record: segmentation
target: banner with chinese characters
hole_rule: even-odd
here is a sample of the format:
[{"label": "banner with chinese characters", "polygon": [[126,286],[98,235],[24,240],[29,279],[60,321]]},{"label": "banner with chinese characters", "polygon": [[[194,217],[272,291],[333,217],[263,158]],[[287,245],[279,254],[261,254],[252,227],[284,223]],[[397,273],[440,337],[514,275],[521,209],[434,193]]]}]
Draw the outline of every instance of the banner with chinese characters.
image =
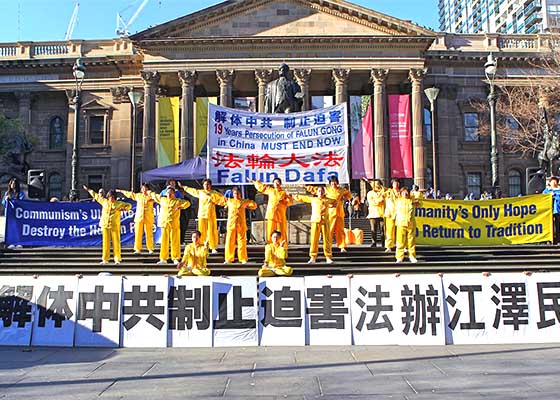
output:
[{"label": "banner with chinese characters", "polygon": [[347,118],[346,103],[330,107],[306,112],[286,114],[261,114],[209,104],[208,137],[208,175],[215,185],[243,185],[250,184],[251,180],[259,180],[264,183],[271,184],[274,178],[279,177],[286,184],[296,184],[325,183],[330,176],[338,176],[340,183],[348,183],[347,142]]},{"label": "banner with chinese characters", "polygon": [[480,201],[440,200],[422,199],[415,208],[417,244],[423,244],[440,246],[461,245],[467,243],[474,246],[487,245],[537,243],[552,241],[552,194],[539,194],[527,196]]},{"label": "banner with chinese characters", "polygon": [[22,277],[0,276],[0,345],[132,347],[202,347],[274,345],[281,346],[326,345],[418,345],[536,343],[556,342],[560,340],[560,273],[536,273],[529,276],[522,273],[458,274],[434,274],[333,276],[319,276],[258,279],[254,277],[224,278],[213,277],[199,278],[90,276],[79,279],[74,276]]},{"label": "banner with chinese characters", "polygon": [[390,156],[391,178],[412,178],[412,159],[411,136],[410,95],[388,95],[389,123],[390,151]]}]

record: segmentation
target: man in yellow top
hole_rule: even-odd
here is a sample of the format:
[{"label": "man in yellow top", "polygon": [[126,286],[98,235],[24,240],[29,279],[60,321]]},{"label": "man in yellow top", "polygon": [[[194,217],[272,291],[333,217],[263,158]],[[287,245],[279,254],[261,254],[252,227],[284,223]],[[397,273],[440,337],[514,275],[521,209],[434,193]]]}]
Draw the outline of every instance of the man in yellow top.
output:
[{"label": "man in yellow top", "polygon": [[400,187],[400,183],[398,179],[393,179],[391,182],[392,187],[386,190],[384,195],[385,199],[385,210],[384,214],[385,230],[385,252],[390,252],[395,246],[396,224],[395,226],[396,210],[396,200],[399,196]]},{"label": "man in yellow top", "polygon": [[201,232],[197,230],[191,234],[192,242],[185,247],[184,254],[181,262],[177,266],[178,271],[178,276],[209,276],[211,272],[207,267],[207,259],[209,251],[208,242],[202,242],[201,237],[202,237]]},{"label": "man in yellow top", "polygon": [[420,190],[418,185],[414,184],[413,184],[411,188],[410,194],[410,198],[417,200],[423,199],[424,197],[424,195],[422,191]]},{"label": "man in yellow top", "polygon": [[272,232],[271,243],[266,244],[265,251],[265,260],[261,268],[258,272],[258,277],[287,276],[291,276],[293,271],[292,267],[286,266],[286,261],[288,252],[285,240],[281,240],[283,234],[279,231],[276,230]]},{"label": "man in yellow top", "polygon": [[240,189],[235,186],[232,190],[233,198],[227,198],[222,195],[217,204],[228,208],[228,215],[226,231],[225,252],[225,264],[233,263],[235,258],[235,250],[237,242],[237,249],[238,261],[242,264],[246,264],[248,260],[247,249],[247,231],[246,216],[245,209],[253,210],[257,208],[257,204],[252,200],[246,199],[242,199]]},{"label": "man in yellow top", "polygon": [[312,208],[311,222],[310,255],[309,263],[315,263],[318,255],[318,250],[319,236],[322,232],[323,244],[323,251],[328,264],[333,263],[332,256],[332,235],[330,231],[330,209],[336,208],[336,200],[326,198],[325,189],[322,185],[311,189],[317,193],[317,196],[308,196],[295,194],[293,197],[296,201],[310,203]]},{"label": "man in yellow top", "polygon": [[[335,236],[337,245],[341,252],[346,252],[347,245],[344,228],[344,200],[351,200],[351,193],[348,189],[340,187],[338,178],[332,175],[329,179],[329,184],[325,189],[326,198],[336,200],[336,206],[329,209],[330,233]],[[305,186],[306,190],[313,194],[317,194],[317,186]]]},{"label": "man in yellow top", "polygon": [[178,186],[191,196],[198,198],[198,212],[197,216],[198,220],[198,229],[201,234],[201,242],[208,242],[210,250],[212,254],[217,254],[218,241],[219,235],[217,225],[217,219],[215,205],[220,199],[221,194],[213,190],[212,189],[212,181],[206,178],[203,182],[203,190],[181,185],[179,181]]},{"label": "man in yellow top", "polygon": [[100,264],[104,265],[108,263],[110,258],[110,246],[112,241],[114,260],[115,264],[119,264],[122,260],[121,253],[121,248],[120,231],[121,211],[127,211],[132,208],[131,204],[116,200],[115,193],[111,190],[107,192],[106,199],[84,185],[83,187],[92,197],[92,198],[102,206],[102,211],[99,224],[102,229],[102,260]]},{"label": "man in yellow top", "polygon": [[407,188],[401,188],[399,197],[396,200],[396,216],[395,223],[397,228],[396,241],[397,248],[396,251],[396,262],[401,263],[404,259],[405,248],[408,249],[409,262],[417,264],[415,244],[416,229],[415,218],[415,204],[419,201],[411,199]]},{"label": "man in yellow top", "polygon": [[368,205],[368,213],[367,218],[369,218],[372,237],[371,247],[376,247],[378,242],[379,241],[381,247],[384,243],[384,225],[385,199],[384,195],[385,189],[380,179],[376,179],[371,182],[364,178],[371,186],[372,190],[368,191],[366,197]]},{"label": "man in yellow top", "polygon": [[[293,201],[285,190],[281,188],[282,182],[280,178],[276,177],[273,181],[273,185],[272,186],[264,184],[256,180],[251,181],[257,190],[258,191],[268,196],[267,210],[266,213],[265,218],[267,222],[266,229],[266,234],[267,242],[270,243],[273,230],[274,231],[279,231],[283,235],[287,235],[288,230],[287,215],[287,207],[292,205]],[[287,241],[287,236],[282,238]]]},{"label": "man in yellow top", "polygon": [[157,264],[166,264],[169,257],[169,246],[171,240],[171,257],[176,265],[179,263],[181,250],[180,245],[180,210],[188,208],[191,203],[187,200],[179,199],[175,197],[175,189],[171,187],[167,187],[166,197],[150,191],[149,193],[152,199],[160,205],[160,212],[158,218],[158,225],[161,229],[161,236],[160,259]]},{"label": "man in yellow top", "polygon": [[142,236],[145,235],[146,241],[146,247],[148,250],[149,254],[153,254],[154,248],[153,232],[154,216],[154,211],[153,209],[154,201],[149,194],[149,187],[147,183],[143,183],[141,187],[141,192],[139,193],[118,189],[123,195],[136,201],[135,226],[134,254],[140,254],[142,249]]}]

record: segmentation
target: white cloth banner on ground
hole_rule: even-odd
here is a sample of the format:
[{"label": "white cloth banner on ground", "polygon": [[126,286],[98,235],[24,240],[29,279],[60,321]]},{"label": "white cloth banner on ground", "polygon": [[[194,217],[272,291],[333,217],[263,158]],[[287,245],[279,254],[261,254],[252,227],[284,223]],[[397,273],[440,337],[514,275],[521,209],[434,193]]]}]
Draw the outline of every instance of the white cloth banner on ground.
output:
[{"label": "white cloth banner on ground", "polygon": [[305,284],[306,306],[306,324],[307,344],[314,345],[352,345],[352,340],[351,333],[349,279],[345,276],[333,276],[332,278],[321,276],[310,276],[304,278]]},{"label": "white cloth banner on ground", "polygon": [[306,336],[304,318],[305,314],[304,285],[304,278],[296,277],[276,277],[272,278],[261,278],[258,285],[259,301],[259,329],[260,345],[265,346],[304,346]]},{"label": "white cloth banner on ground", "polygon": [[4,345],[23,346],[27,346],[31,343],[32,325],[32,319],[36,309],[34,288],[35,280],[29,277],[14,277],[2,276],[0,279],[0,344]]},{"label": "white cloth banner on ground", "polygon": [[213,342],[215,347],[244,346],[258,346],[258,339],[257,322],[258,316],[257,277],[242,277],[238,278],[213,278],[212,314],[213,320]]},{"label": "white cloth banner on ground", "polygon": [[78,278],[74,276],[58,276],[54,277],[46,276],[36,280],[34,291],[37,305],[33,323],[32,346],[48,346],[71,347],[74,345],[74,337],[78,296]]},{"label": "white cloth banner on ground", "polygon": [[168,336],[168,346],[173,347],[212,347],[213,343],[211,309],[212,311],[212,288],[213,278],[209,277],[177,277],[169,279],[168,308],[168,321],[169,325]]},{"label": "white cloth banner on ground", "polygon": [[121,339],[121,345],[124,347],[167,347],[167,303],[168,283],[169,279],[166,277],[151,277],[148,279],[142,276],[131,276],[127,277],[123,277],[123,287]]},{"label": "white cloth banner on ground", "polygon": [[[75,346],[102,347],[118,347],[120,343],[120,333],[122,282],[122,277],[118,276],[87,276],[80,279],[78,286],[79,294],[78,298],[77,321],[75,335]],[[144,277],[148,280],[153,279],[150,277]]]},{"label": "white cloth banner on ground", "polygon": [[341,183],[348,183],[347,146],[347,115],[346,102],[327,108],[299,113],[281,114],[261,114],[209,104],[208,123],[208,175],[215,185],[241,185],[250,184],[252,180],[258,180],[271,185],[274,178],[278,177],[288,184],[324,183],[331,176],[337,176]]}]

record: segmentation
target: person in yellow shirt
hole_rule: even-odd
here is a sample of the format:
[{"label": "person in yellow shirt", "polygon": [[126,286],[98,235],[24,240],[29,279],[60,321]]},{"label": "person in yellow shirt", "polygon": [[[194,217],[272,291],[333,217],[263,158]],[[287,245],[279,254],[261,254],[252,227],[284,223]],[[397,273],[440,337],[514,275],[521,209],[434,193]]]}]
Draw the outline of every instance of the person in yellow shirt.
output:
[{"label": "person in yellow shirt", "polygon": [[[268,196],[267,211],[266,210],[265,220],[267,221],[266,228],[266,234],[267,242],[270,243],[273,230],[274,231],[278,231],[282,233],[282,235],[287,235],[288,230],[287,215],[287,209],[293,202],[291,198],[285,190],[281,188],[282,182],[280,178],[274,178],[272,186],[264,184],[259,181],[254,180],[252,182],[257,190],[258,191]],[[282,238],[287,241],[287,236]]]},{"label": "person in yellow shirt", "polygon": [[207,259],[209,251],[209,247],[208,242],[202,242],[202,233],[198,230],[192,233],[192,242],[185,247],[184,254],[181,262],[177,266],[178,271],[178,276],[208,276],[212,273],[207,267]]},{"label": "person in yellow shirt", "polygon": [[416,229],[415,218],[415,204],[418,202],[412,199],[407,188],[401,188],[399,196],[396,200],[395,205],[396,210],[395,213],[396,216],[395,223],[397,231],[396,236],[396,262],[400,263],[404,261],[405,248],[408,249],[409,262],[417,264],[415,244]]},{"label": "person in yellow shirt", "polygon": [[261,268],[258,272],[258,277],[287,276],[291,276],[293,272],[292,267],[286,266],[286,261],[288,254],[287,246],[285,240],[282,240],[282,233],[276,230],[272,232],[271,239],[271,243],[266,244],[265,249],[265,260]]},{"label": "person in yellow shirt", "polygon": [[[337,201],[335,207],[330,207],[328,211],[329,215],[330,231],[331,235],[334,235],[336,240],[337,245],[341,252],[346,252],[347,243],[346,242],[346,237],[344,229],[344,200],[351,200],[351,192],[347,189],[339,186],[339,179],[335,176],[331,176],[329,179],[329,185],[325,188],[325,194],[328,199],[331,199]],[[317,186],[306,186],[305,189],[313,194],[317,194]]]},{"label": "person in yellow shirt", "polygon": [[179,199],[175,197],[175,189],[171,187],[167,187],[166,196],[163,196],[150,191],[149,193],[152,199],[160,205],[160,212],[158,218],[158,225],[161,229],[161,241],[160,252],[158,264],[166,264],[169,257],[170,245],[171,241],[171,257],[174,263],[178,264],[181,256],[180,239],[180,210],[188,208],[191,203],[187,200]]},{"label": "person in yellow shirt", "polygon": [[102,229],[102,260],[100,264],[104,265],[108,263],[110,258],[110,247],[112,242],[114,260],[115,264],[120,264],[122,260],[121,253],[120,226],[121,228],[121,211],[127,211],[132,208],[131,204],[116,200],[115,194],[112,190],[108,191],[105,198],[90,189],[85,185],[82,187],[90,194],[92,198],[102,206],[102,211],[99,224]]},{"label": "person in yellow shirt", "polygon": [[422,190],[420,190],[418,185],[414,184],[413,184],[411,188],[410,195],[411,198],[417,200],[423,199],[424,197]]},{"label": "person in yellow shirt", "polygon": [[142,249],[142,240],[143,234],[145,235],[146,247],[150,255],[153,254],[154,248],[153,230],[154,218],[154,212],[153,208],[154,202],[149,193],[149,187],[147,183],[143,183],[141,187],[141,193],[136,193],[120,189],[118,191],[122,193],[123,195],[136,201],[135,226],[134,254],[140,254]]},{"label": "person in yellow shirt", "polygon": [[385,201],[384,193],[385,189],[380,179],[375,179],[373,182],[367,181],[371,186],[372,190],[368,191],[366,196],[368,205],[368,214],[367,218],[369,219],[372,237],[371,247],[376,247],[379,240],[380,246],[384,246],[384,223]]},{"label": "person in yellow shirt", "polygon": [[253,210],[257,208],[257,204],[252,200],[242,198],[239,188],[235,187],[232,190],[233,198],[227,198],[222,195],[217,204],[228,208],[228,213],[225,246],[225,264],[233,263],[235,258],[235,251],[237,243],[237,251],[238,261],[242,264],[246,264],[248,260],[247,249],[247,231],[246,216],[245,209]]},{"label": "person in yellow shirt", "polygon": [[220,199],[221,194],[216,191],[212,190],[212,181],[206,178],[203,182],[203,189],[197,189],[182,185],[178,182],[178,186],[191,196],[198,198],[198,212],[197,216],[198,220],[198,229],[201,233],[201,242],[208,242],[211,254],[217,254],[217,250],[219,238],[219,234],[217,224],[217,219],[215,205]]},{"label": "person in yellow shirt", "polygon": [[390,252],[395,247],[396,239],[395,237],[396,233],[396,227],[395,223],[396,213],[396,200],[399,196],[400,187],[400,183],[398,179],[393,179],[391,182],[392,187],[386,190],[384,195],[385,201],[384,221],[385,225],[385,252]]},{"label": "person in yellow shirt", "polygon": [[319,237],[322,233],[323,243],[323,251],[328,264],[333,263],[332,256],[332,235],[330,229],[331,225],[330,220],[330,214],[329,210],[336,207],[337,201],[326,197],[325,188],[322,186],[312,188],[318,195],[312,196],[300,195],[296,194],[292,196],[296,201],[310,203],[312,209],[311,220],[310,255],[309,263],[316,263],[318,252]]}]

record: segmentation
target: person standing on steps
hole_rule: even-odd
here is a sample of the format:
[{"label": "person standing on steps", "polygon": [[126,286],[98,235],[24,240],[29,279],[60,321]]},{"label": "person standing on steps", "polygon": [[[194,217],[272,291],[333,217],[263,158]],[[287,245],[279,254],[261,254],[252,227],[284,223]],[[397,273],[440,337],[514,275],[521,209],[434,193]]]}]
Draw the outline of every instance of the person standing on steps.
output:
[{"label": "person standing on steps", "polygon": [[[283,235],[287,235],[288,230],[287,213],[288,206],[292,205],[293,201],[282,187],[282,182],[280,178],[274,178],[272,186],[264,184],[257,180],[251,180],[257,191],[268,196],[267,208],[265,217],[266,223],[266,239],[267,243],[271,243],[272,231],[280,231]],[[286,237],[281,238],[287,242],[288,238]]]},{"label": "person standing on steps", "polygon": [[154,201],[149,193],[149,187],[147,183],[143,183],[141,187],[141,191],[137,193],[120,189],[116,190],[136,202],[135,225],[134,254],[140,254],[142,249],[142,237],[145,236],[146,246],[149,254],[153,254],[154,250],[153,228],[154,220],[154,208],[153,210]]},{"label": "person standing on steps", "polygon": [[385,189],[380,179],[376,179],[371,182],[364,178],[370,185],[372,189],[367,193],[368,213],[367,219],[369,219],[372,237],[372,242],[370,247],[376,247],[378,242],[381,247],[384,245],[384,223],[385,201],[384,193]]},{"label": "person standing on steps", "polygon": [[396,213],[396,200],[399,196],[400,190],[400,183],[398,179],[394,179],[390,182],[392,187],[386,190],[384,195],[385,201],[384,224],[385,222],[385,252],[391,252],[395,246],[396,238],[396,227],[395,223]]},{"label": "person standing on steps", "polygon": [[397,232],[396,233],[396,262],[400,263],[404,261],[405,248],[408,249],[408,255],[410,263],[417,263],[415,243],[416,230],[415,215],[415,205],[418,204],[418,200],[411,199],[410,194],[407,188],[403,187],[400,191],[395,203],[395,223]]}]

